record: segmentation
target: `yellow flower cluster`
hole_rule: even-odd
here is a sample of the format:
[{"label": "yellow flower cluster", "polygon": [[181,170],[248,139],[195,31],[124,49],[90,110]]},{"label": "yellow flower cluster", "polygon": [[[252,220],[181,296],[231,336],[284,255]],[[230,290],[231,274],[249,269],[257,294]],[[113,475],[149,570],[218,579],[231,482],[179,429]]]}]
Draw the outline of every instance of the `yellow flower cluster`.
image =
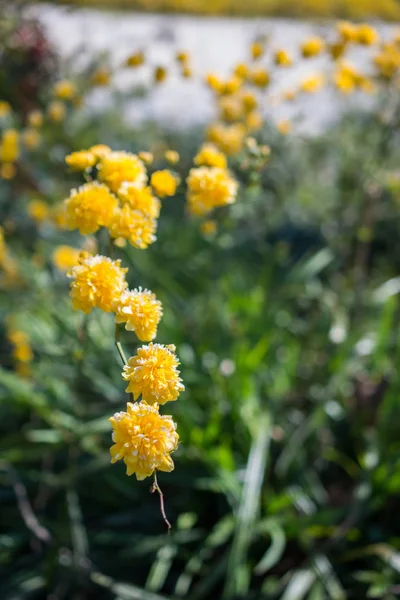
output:
[{"label": "yellow flower cluster", "polygon": [[7,328],[7,337],[12,346],[12,356],[14,360],[16,372],[23,377],[29,377],[31,373],[30,364],[33,360],[34,356],[30,343],[29,337],[25,332],[14,326],[14,324],[9,324]]},{"label": "yellow flower cluster", "polygon": [[187,179],[188,190],[187,195],[188,204],[190,212],[195,215],[202,216],[209,214],[214,208],[223,206],[234,203],[236,199],[238,188],[238,184],[226,169],[215,167],[200,166],[202,167],[192,168]]},{"label": "yellow flower cluster", "polygon": [[[84,235],[94,233],[102,227],[108,228],[111,237],[118,241],[125,240],[136,248],[145,249],[156,240],[157,220],[160,213],[161,203],[159,199],[175,194],[179,180],[177,175],[166,169],[153,172],[148,186],[148,174],[144,161],[137,155],[123,151],[115,152],[103,145],[98,145],[85,150],[74,152],[66,157],[66,162],[71,169],[89,172],[93,176],[98,176],[98,180],[90,181],[73,191],[65,202],[68,228],[77,229]],[[174,162],[178,158],[176,153],[169,156]]]},{"label": "yellow flower cluster", "polygon": [[[179,362],[175,354],[175,347],[153,344],[163,312],[161,303],[152,291],[140,288],[129,290],[126,275],[128,269],[121,267],[121,261],[100,255],[92,255],[67,246],[60,246],[53,252],[53,263],[61,270],[68,270],[71,279],[70,292],[73,309],[89,314],[94,308],[114,313],[117,337],[119,324],[124,324],[127,331],[134,332],[140,341],[151,343],[140,348],[125,364],[122,376],[128,383],[127,391],[132,393],[136,404],[128,403],[126,412],[120,412],[111,417],[114,444],[110,449],[112,462],[125,461],[127,475],[136,474],[138,481],[152,475],[156,470],[170,471],[175,467],[170,455],[177,447],[179,438],[171,416],[160,416],[159,405],[176,399],[184,388],[178,372]],[[65,160],[71,168],[98,175],[99,180],[90,181],[73,191],[65,202],[67,223],[70,228],[78,228],[82,234],[94,233],[101,227],[107,227],[112,238],[127,239],[134,247],[145,248],[155,240],[155,231],[161,207],[159,197],[174,196],[178,182],[177,176],[166,169],[154,172],[148,185],[148,174],[144,163],[139,156],[125,152],[112,152],[108,147],[98,145],[87,150],[72,153]],[[165,159],[176,163],[179,155],[170,153]]]}]

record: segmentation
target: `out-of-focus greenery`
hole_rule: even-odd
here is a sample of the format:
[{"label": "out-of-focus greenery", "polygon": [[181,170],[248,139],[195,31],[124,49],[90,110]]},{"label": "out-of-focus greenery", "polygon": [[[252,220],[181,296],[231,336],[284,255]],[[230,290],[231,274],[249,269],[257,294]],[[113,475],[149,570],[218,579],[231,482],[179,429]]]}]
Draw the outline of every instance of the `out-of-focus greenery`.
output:
[{"label": "out-of-focus greenery", "polygon": [[378,2],[372,0],[250,0],[245,3],[238,0],[65,0],[65,3],[81,6],[92,7],[99,6],[103,7],[133,9],[145,11],[172,12],[218,15],[264,16],[287,17],[335,17],[355,19],[378,18],[396,21],[400,19],[400,7],[397,0],[382,0]]},{"label": "out-of-focus greenery", "polygon": [[[174,455],[175,472],[158,476],[173,529],[168,535],[148,483],[125,477],[123,464],[109,465],[110,425],[107,418],[126,403],[114,341],[113,316],[95,311],[88,318],[71,310],[67,278],[56,270],[50,257],[57,244],[80,245],[80,235],[33,223],[26,213],[27,202],[40,191],[55,205],[80,179],[65,170],[64,155],[99,142],[134,151],[156,147],[175,148],[182,156],[178,169],[184,180],[203,136],[203,131],[170,132],[150,124],[134,129],[121,120],[116,109],[96,116],[83,112],[41,130],[47,144],[26,159],[27,173],[19,173],[16,181],[0,182],[0,206],[7,244],[21,274],[1,295],[0,433],[1,437],[0,482],[1,486],[0,591],[1,599],[141,600],[224,598],[340,599],[353,598],[396,598],[399,592],[400,490],[399,399],[400,242],[398,232],[398,196],[386,179],[399,165],[397,98],[385,98],[384,107],[371,113],[351,114],[318,138],[284,137],[268,126],[258,134],[259,141],[271,145],[271,160],[258,177],[248,179],[240,155],[231,164],[243,187],[236,205],[219,211],[216,237],[205,237],[185,213],[183,194],[164,202],[157,242],[144,252],[130,247],[113,250],[130,267],[129,284],[150,287],[164,303],[164,313],[157,341],[176,344],[186,391],[179,400],[167,407],[178,424],[182,444]],[[10,316],[29,337],[34,353],[30,376],[22,379],[15,371],[6,329]],[[130,334],[123,332],[120,339],[129,353],[136,351]],[[98,235],[100,250],[109,242]]]}]

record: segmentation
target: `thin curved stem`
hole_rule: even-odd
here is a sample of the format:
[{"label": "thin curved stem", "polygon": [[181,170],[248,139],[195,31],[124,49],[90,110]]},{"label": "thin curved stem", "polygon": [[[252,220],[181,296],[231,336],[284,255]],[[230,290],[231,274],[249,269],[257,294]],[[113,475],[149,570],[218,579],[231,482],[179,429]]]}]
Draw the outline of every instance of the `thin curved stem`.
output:
[{"label": "thin curved stem", "polygon": [[163,493],[161,489],[158,484],[157,478],[156,471],[154,471],[154,481],[151,488],[151,493],[158,492],[160,500],[160,508],[163,519],[167,526],[168,533],[170,533],[172,526],[168,519],[167,518],[165,511],[164,502],[164,498]]}]

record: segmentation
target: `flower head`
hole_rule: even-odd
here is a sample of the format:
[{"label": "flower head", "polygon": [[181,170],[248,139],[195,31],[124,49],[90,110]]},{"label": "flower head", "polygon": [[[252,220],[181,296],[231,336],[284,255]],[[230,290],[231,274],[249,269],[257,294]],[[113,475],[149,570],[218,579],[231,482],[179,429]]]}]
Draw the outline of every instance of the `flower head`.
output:
[{"label": "flower head", "polygon": [[156,171],[152,174],[150,182],[153,189],[157,195],[162,198],[168,196],[172,196],[175,194],[178,181],[176,177],[168,169]]},{"label": "flower head", "polygon": [[151,219],[155,219],[159,217],[161,205],[159,199],[154,196],[150,187],[139,188],[134,184],[130,182],[123,182],[119,189],[118,194],[122,202],[127,203],[132,209],[141,211],[145,215]]},{"label": "flower head", "polygon": [[28,213],[37,224],[41,223],[47,219],[49,215],[49,206],[42,200],[31,200],[28,205]]},{"label": "flower head", "polygon": [[11,105],[6,101],[0,101],[0,118],[7,116],[11,113]]},{"label": "flower head", "polygon": [[93,167],[96,162],[96,157],[92,152],[84,150],[73,152],[65,157],[65,161],[68,166],[75,170],[82,171]]},{"label": "flower head", "polygon": [[98,255],[94,256],[83,256],[78,265],[73,267],[67,275],[73,280],[71,284],[70,295],[72,299],[72,305],[74,310],[81,310],[86,314],[90,313],[92,309],[96,307],[105,312],[111,312],[114,304],[121,294],[127,288],[127,283],[125,279],[126,268],[121,268],[119,260],[114,261],[107,257]]},{"label": "flower head", "polygon": [[41,139],[40,133],[34,127],[29,127],[22,131],[21,138],[23,143],[26,149],[31,150],[36,148],[40,145]]},{"label": "flower head", "polygon": [[157,220],[150,218],[141,211],[132,209],[130,205],[126,203],[121,208],[117,210],[111,223],[109,228],[110,234],[113,238],[123,238],[129,241],[135,248],[145,249],[156,240],[156,236]]},{"label": "flower head", "polygon": [[280,49],[275,52],[274,59],[274,61],[276,65],[284,67],[288,67],[292,65],[293,61],[291,57],[288,53],[288,52],[283,49]]},{"label": "flower head", "polygon": [[187,179],[188,191],[188,200],[190,211],[196,215],[205,215],[217,207],[233,203],[235,202],[238,188],[237,182],[232,178],[227,170],[215,167],[200,167],[191,169]]},{"label": "flower head", "polygon": [[19,138],[17,130],[12,129],[5,130],[1,139],[0,146],[0,161],[4,163],[12,163],[18,159],[19,155]]},{"label": "flower head", "polygon": [[180,157],[178,152],[174,150],[170,149],[169,149],[167,150],[166,150],[164,155],[166,160],[171,164],[177,164],[179,161]]},{"label": "flower head", "polygon": [[236,123],[229,125],[225,125],[221,123],[214,123],[207,129],[207,138],[216,145],[220,150],[228,155],[234,155],[242,149],[245,135],[246,133],[246,127],[241,123]]},{"label": "flower head", "polygon": [[122,151],[120,152],[110,152],[105,154],[102,158],[98,166],[99,172],[99,178],[108,185],[113,192],[117,193],[121,185],[125,181],[132,182],[139,186],[145,185],[147,178],[145,166],[138,156],[127,152]]},{"label": "flower head", "polygon": [[122,375],[125,380],[129,382],[126,392],[132,393],[136,401],[141,395],[143,400],[151,404],[157,403],[164,404],[169,401],[175,401],[184,387],[180,378],[178,368],[179,362],[175,354],[175,345],[170,345],[166,346],[159,344],[148,343],[150,344],[140,347],[137,354],[129,359],[128,363],[124,368]]},{"label": "flower head", "polygon": [[113,429],[113,440],[114,444],[110,449],[112,464],[122,459],[126,466],[127,476],[135,474],[138,480],[142,480],[152,475],[155,470],[170,472],[174,469],[174,464],[169,454],[177,449],[179,437],[176,431],[176,426],[171,416],[159,414],[159,408],[157,402],[152,406],[143,401],[139,403],[127,403],[127,412],[117,412],[110,419]]},{"label": "flower head", "polygon": [[95,182],[89,182],[72,191],[70,197],[65,201],[67,218],[67,226],[71,229],[77,229],[84,235],[93,233],[103,226],[109,226],[113,218],[118,206],[118,200],[109,190],[106,185]]},{"label": "flower head", "polygon": [[66,108],[65,110],[65,105],[63,102],[59,101],[54,101],[49,104],[49,105],[47,109],[47,113],[50,120],[54,122],[61,122],[65,118]]},{"label": "flower head", "polygon": [[144,342],[153,340],[156,336],[157,331],[157,327],[162,315],[162,304],[150,290],[140,288],[130,291],[124,291],[121,296],[115,304],[114,309],[116,323],[125,323],[125,329],[129,331],[134,331],[139,340]]},{"label": "flower head", "polygon": [[53,91],[54,96],[60,99],[64,100],[68,100],[73,98],[76,94],[76,87],[71,81],[67,80],[62,80],[55,84]]},{"label": "flower head", "polygon": [[59,245],[54,251],[52,255],[52,260],[55,266],[61,271],[69,271],[70,269],[78,264],[82,251],[67,245]]},{"label": "flower head", "polygon": [[89,148],[89,152],[94,155],[97,160],[102,158],[107,154],[111,152],[111,150],[107,145],[103,144],[97,144]]},{"label": "flower head", "polygon": [[226,157],[223,153],[219,151],[217,147],[210,143],[204,143],[201,147],[198,153],[194,159],[194,163],[199,166],[210,166],[222,168],[227,168],[227,161]]},{"label": "flower head", "polygon": [[302,44],[301,49],[302,54],[304,58],[309,58],[314,57],[320,54],[324,48],[324,40],[319,37],[311,37]]}]

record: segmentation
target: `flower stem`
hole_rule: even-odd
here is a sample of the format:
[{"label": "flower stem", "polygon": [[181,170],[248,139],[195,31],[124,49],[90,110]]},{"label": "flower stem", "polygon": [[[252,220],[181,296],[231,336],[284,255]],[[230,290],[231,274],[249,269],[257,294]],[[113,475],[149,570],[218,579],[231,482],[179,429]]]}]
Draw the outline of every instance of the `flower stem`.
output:
[{"label": "flower stem", "polygon": [[153,493],[156,491],[158,492],[160,500],[160,508],[163,519],[167,526],[168,533],[170,533],[172,526],[166,516],[164,504],[164,497],[161,489],[158,484],[157,478],[156,471],[154,471],[154,481],[150,491]]},{"label": "flower stem", "polygon": [[119,354],[122,362],[124,366],[128,364],[128,362],[125,354],[121,344],[119,340],[119,328],[117,322],[115,325],[115,344]]}]

